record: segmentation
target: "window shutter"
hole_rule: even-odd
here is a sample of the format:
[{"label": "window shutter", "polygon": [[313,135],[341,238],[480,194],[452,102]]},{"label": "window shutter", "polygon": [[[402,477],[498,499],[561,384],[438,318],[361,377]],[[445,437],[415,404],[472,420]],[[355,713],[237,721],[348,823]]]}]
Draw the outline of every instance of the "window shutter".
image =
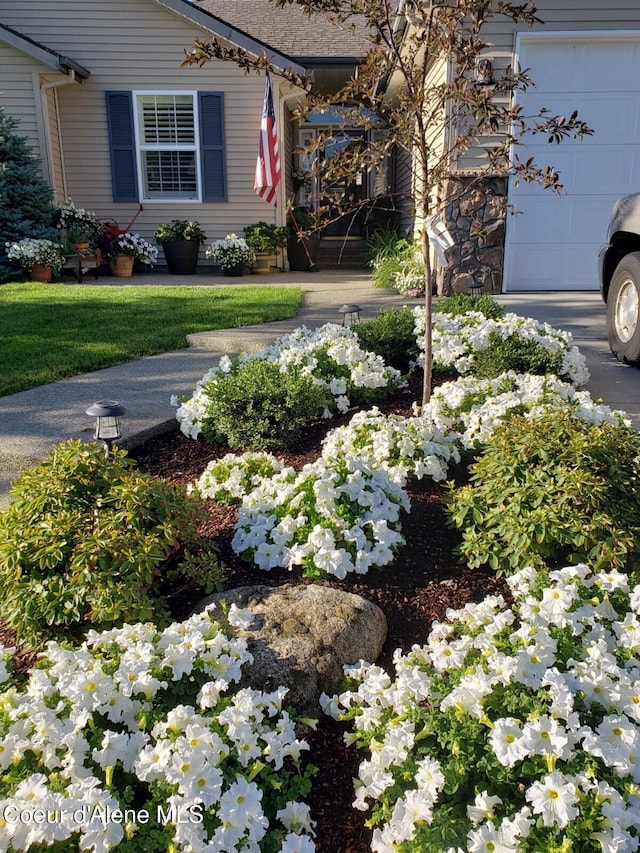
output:
[{"label": "window shutter", "polygon": [[131,92],[125,91],[106,91],[107,118],[111,165],[113,202],[135,202],[139,201],[132,97]]},{"label": "window shutter", "polygon": [[199,107],[202,177],[202,197],[204,202],[226,201],[227,197],[225,155],[224,122],[224,98],[223,93],[210,92],[198,92]]}]

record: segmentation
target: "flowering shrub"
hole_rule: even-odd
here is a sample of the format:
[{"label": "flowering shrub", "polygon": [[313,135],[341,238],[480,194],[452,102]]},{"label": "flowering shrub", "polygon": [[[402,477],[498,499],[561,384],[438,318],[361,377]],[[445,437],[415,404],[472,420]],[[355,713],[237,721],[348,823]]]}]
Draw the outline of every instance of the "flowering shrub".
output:
[{"label": "flowering shrub", "polygon": [[6,242],[6,253],[8,258],[15,261],[28,270],[35,264],[41,264],[52,269],[55,273],[59,273],[65,259],[64,251],[62,245],[47,239],[26,238],[12,243]]},{"label": "flowering shrub", "polygon": [[197,490],[202,497],[211,499],[224,504],[240,503],[242,499],[265,479],[272,476],[282,470],[285,465],[269,453],[246,452],[239,455],[228,453],[221,459],[210,462],[197,482]]},{"label": "flowering shrub", "polygon": [[[541,350],[550,355],[549,368],[559,376],[577,386],[584,386],[590,377],[584,358],[573,344],[571,334],[534,321],[508,312],[502,319],[487,318],[479,312],[472,311],[459,316],[443,313],[433,313],[433,349],[434,365],[436,369],[452,369],[460,375],[475,373],[477,356],[494,342],[511,338],[519,339],[537,352]],[[418,306],[415,310],[417,343],[421,350],[420,363],[423,359],[424,309]],[[536,372],[528,368],[526,372]]]},{"label": "flowering shrub", "polygon": [[479,379],[473,376],[460,377],[453,381],[444,383],[434,389],[430,401],[423,409],[423,417],[434,422],[440,431],[447,433],[456,432],[462,448],[478,450],[490,439],[496,426],[515,413],[536,416],[547,410],[550,417],[575,417],[595,424],[604,422],[625,423],[624,415],[594,401],[588,391],[579,391],[572,385],[562,381],[553,375],[540,376],[509,371],[494,379]]},{"label": "flowering shrub", "polygon": [[240,264],[250,264],[254,262],[255,258],[255,253],[245,239],[234,234],[228,234],[225,239],[214,241],[206,251],[206,257],[223,270],[228,269]]},{"label": "flowering shrub", "polygon": [[399,415],[384,415],[375,407],[369,410],[354,414],[349,423],[331,431],[324,439],[322,455],[328,460],[340,454],[356,457],[369,467],[385,471],[394,482],[404,487],[409,477],[422,478],[429,475],[435,482],[446,479],[449,462],[460,462],[460,455],[457,448],[458,435],[453,432],[446,434],[427,417],[406,418]]},{"label": "flowering shrub", "polygon": [[[89,240],[98,236],[104,230],[104,226],[98,219],[95,213],[82,208],[77,207],[71,199],[67,199],[66,201],[55,208],[53,216],[53,221],[56,226],[69,232],[74,232],[81,238],[85,238]],[[80,238],[75,242],[81,242]]]},{"label": "flowering shrub", "polygon": [[[296,737],[295,721],[283,707],[286,688],[267,693],[244,688],[232,695],[229,687],[240,679],[242,664],[251,659],[243,639],[232,639],[204,612],[160,632],[151,624],[129,625],[102,633],[92,632],[80,648],[71,650],[52,642],[24,686],[0,692],[0,764],[4,770],[0,784],[0,848],[20,851],[55,845],[55,849],[90,849],[98,853],[112,849],[156,853],[167,851],[314,851],[309,808],[297,799],[309,792],[313,767],[302,768],[300,755],[309,745]],[[231,606],[228,619],[234,625],[247,625],[251,614]],[[50,817],[38,820],[38,808]]]},{"label": "flowering shrub", "polygon": [[424,646],[414,646],[408,656],[396,651],[394,681],[379,667],[361,663],[345,670],[355,685],[337,697],[322,699],[326,712],[352,722],[354,731],[344,736],[370,755],[360,765],[354,807],[371,811],[372,851],[420,851],[424,853],[542,853],[548,851],[583,851],[608,853],[637,850],[640,833],[640,803],[637,794],[640,777],[640,585],[630,589],[628,576],[614,571],[595,573],[584,564],[550,572],[525,569],[508,580],[514,599],[511,607],[496,595],[447,614],[447,623],[435,623]]},{"label": "flowering shrub", "polygon": [[158,255],[158,249],[143,238],[137,233],[126,232],[117,236],[110,247],[110,254],[115,255],[120,254],[130,256],[141,263],[147,265],[152,265],[156,263]]},{"label": "flowering shrub", "polygon": [[232,362],[227,356],[220,359],[218,366],[211,369],[196,386],[195,392],[190,399],[180,402],[173,397],[172,404],[178,404],[176,415],[182,432],[195,439],[201,433],[203,422],[206,418],[216,381],[225,375],[237,371],[247,361],[258,359],[277,364],[281,370],[299,369],[303,374],[312,377],[315,383],[331,392],[333,403],[324,410],[324,417],[331,417],[333,411],[346,412],[353,402],[363,401],[374,397],[380,389],[399,384],[401,373],[385,364],[383,358],[361,348],[354,330],[335,324],[326,324],[314,330],[301,327],[277,340],[269,347],[256,354],[245,354]]},{"label": "flowering shrub", "polygon": [[350,572],[365,574],[371,566],[382,566],[392,562],[394,550],[405,541],[399,532],[400,509],[410,509],[407,494],[383,472],[370,469],[355,458],[338,457],[331,461],[324,459],[305,465],[299,473],[288,467],[259,485],[242,501],[232,543],[233,550],[265,571],[279,566],[291,569],[296,565],[304,566],[303,575],[322,578],[330,574],[342,579]]}]

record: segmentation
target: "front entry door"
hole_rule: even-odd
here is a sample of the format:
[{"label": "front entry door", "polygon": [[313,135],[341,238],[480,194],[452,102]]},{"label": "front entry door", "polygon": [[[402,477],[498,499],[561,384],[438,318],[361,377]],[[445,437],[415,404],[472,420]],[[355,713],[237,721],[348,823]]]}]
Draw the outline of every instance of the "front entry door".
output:
[{"label": "front entry door", "polygon": [[[319,195],[320,206],[327,211],[322,215],[326,222],[322,232],[324,237],[361,237],[360,224],[364,217],[360,203],[366,199],[366,172],[356,176],[344,177],[329,181],[321,179]],[[361,146],[367,143],[365,132],[361,130],[346,130],[328,140],[323,152],[325,160],[329,160],[339,152],[351,146]],[[341,215],[342,210],[351,211]]]}]

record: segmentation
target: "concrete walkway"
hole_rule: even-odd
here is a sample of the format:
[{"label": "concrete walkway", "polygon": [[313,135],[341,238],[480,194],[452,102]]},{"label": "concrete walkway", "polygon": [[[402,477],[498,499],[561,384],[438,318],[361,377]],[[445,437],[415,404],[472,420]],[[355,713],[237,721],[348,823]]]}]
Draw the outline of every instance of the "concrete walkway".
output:
[{"label": "concrete walkway", "polygon": [[122,423],[124,437],[120,445],[132,447],[153,435],[175,426],[175,410],[169,403],[171,396],[191,395],[196,383],[222,356],[263,349],[279,337],[302,325],[312,328],[328,322],[340,323],[342,318],[337,309],[344,303],[357,303],[362,307],[362,319],[374,317],[379,309],[402,305],[407,300],[391,292],[373,287],[367,273],[349,272],[281,273],[232,279],[217,275],[184,277],[155,273],[126,278],[84,279],[87,285],[159,285],[190,286],[269,285],[299,287],[303,289],[303,303],[296,317],[290,320],[191,335],[188,348],[157,355],[74,377],[0,398],[0,507],[8,505],[7,491],[21,471],[41,461],[55,444],[69,438],[91,439],[95,424],[84,412],[93,402],[103,399],[117,400],[127,408],[127,414]]},{"label": "concrete walkway", "polygon": [[[68,438],[91,439],[94,426],[84,412],[97,399],[115,399],[127,407],[122,445],[131,447],[160,432],[175,426],[175,410],[168,404],[172,395],[190,395],[197,381],[222,356],[263,349],[277,338],[303,325],[313,328],[326,322],[342,322],[337,309],[345,302],[360,304],[363,319],[373,318],[379,309],[407,304],[405,297],[372,287],[367,273],[348,272],[288,273],[232,280],[238,283],[302,287],[304,294],[302,307],[293,320],[190,335],[190,347],[93,372],[0,398],[0,506],[7,506],[9,485],[23,469],[41,461],[55,443]],[[604,306],[598,293],[565,293],[507,294],[497,297],[510,311],[537,319],[572,332],[575,341],[587,359],[592,378],[588,388],[593,396],[628,412],[640,429],[640,371],[617,363],[609,353],[606,338]],[[130,279],[106,279],[97,281],[104,286],[150,284],[205,286],[229,285],[230,279],[217,276],[187,277],[155,273]]]}]

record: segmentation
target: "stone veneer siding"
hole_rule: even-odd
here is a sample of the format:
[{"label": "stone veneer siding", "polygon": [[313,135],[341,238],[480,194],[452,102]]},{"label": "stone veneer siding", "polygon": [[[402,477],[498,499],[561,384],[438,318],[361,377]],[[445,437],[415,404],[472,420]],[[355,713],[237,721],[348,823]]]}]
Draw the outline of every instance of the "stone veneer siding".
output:
[{"label": "stone veneer siding", "polygon": [[444,293],[469,292],[470,283],[481,284],[483,293],[500,293],[502,289],[507,198],[507,178],[499,176],[465,176],[452,177],[444,184],[445,222],[455,244],[447,253],[450,264],[443,272]]}]

